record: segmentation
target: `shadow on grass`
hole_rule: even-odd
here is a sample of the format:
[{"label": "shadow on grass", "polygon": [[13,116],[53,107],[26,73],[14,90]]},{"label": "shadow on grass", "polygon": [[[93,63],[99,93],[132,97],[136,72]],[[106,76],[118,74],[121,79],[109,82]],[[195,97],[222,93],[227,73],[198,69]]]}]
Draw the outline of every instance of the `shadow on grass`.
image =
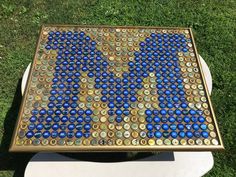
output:
[{"label": "shadow on grass", "polygon": [[14,171],[14,177],[20,177],[24,176],[24,173],[26,165],[33,155],[32,153],[12,153],[8,151],[12,137],[18,114],[22,98],[21,91],[21,79],[17,82],[17,86],[12,104],[5,118],[4,125],[4,132],[0,148],[0,171],[6,171],[4,170]]}]

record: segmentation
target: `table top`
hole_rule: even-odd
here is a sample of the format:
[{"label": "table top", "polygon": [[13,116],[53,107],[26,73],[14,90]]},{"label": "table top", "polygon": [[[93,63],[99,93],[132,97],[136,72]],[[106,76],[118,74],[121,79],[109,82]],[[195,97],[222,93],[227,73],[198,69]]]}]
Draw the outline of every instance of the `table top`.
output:
[{"label": "table top", "polygon": [[30,74],[23,99],[10,150],[15,151],[125,151],[130,150],[141,151],[164,150],[210,150],[223,149],[222,142],[198,57],[191,29],[187,28],[128,27],[84,26],[50,25],[42,27],[34,59],[31,67]]}]

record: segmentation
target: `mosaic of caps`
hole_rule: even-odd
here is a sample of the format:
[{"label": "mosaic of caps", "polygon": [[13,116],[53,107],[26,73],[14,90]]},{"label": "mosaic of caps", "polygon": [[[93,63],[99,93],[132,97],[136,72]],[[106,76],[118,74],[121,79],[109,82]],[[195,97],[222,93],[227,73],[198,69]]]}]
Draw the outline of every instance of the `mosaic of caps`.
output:
[{"label": "mosaic of caps", "polygon": [[16,151],[106,151],[133,150],[137,151],[160,150],[182,150],[223,149],[223,145],[203,78],[192,35],[191,29],[185,28],[125,27],[57,26],[43,26],[40,35],[34,60],[31,69],[25,93],[10,150]]}]

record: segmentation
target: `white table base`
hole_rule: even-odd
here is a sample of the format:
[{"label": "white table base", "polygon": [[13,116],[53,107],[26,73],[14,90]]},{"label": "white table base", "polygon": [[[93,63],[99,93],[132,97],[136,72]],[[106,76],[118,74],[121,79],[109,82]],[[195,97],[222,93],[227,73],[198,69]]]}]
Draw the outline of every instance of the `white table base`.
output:
[{"label": "white table base", "polygon": [[[153,177],[198,177],[203,175],[209,171],[213,166],[213,158],[210,152],[174,152],[175,161],[136,161],[118,162],[108,163],[92,162],[73,160],[58,154],[54,153],[39,153],[34,156],[31,160],[27,166],[25,173],[25,177],[87,177]],[[45,156],[49,157],[53,161],[40,161],[46,157]]]}]

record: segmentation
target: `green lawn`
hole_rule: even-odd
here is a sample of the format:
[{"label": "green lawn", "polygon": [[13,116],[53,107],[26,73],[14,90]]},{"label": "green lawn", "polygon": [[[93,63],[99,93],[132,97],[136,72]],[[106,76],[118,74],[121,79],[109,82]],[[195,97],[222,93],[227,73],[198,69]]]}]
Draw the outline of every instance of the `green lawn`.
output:
[{"label": "green lawn", "polygon": [[236,75],[235,71],[236,65],[236,4],[235,0],[215,1],[199,1],[191,0],[167,1],[163,0],[157,1],[138,1],[86,0],[63,1],[49,0],[47,2],[42,0],[33,1],[25,0],[21,1],[15,0],[1,0],[0,7],[0,75],[1,80],[0,85],[0,140],[1,144],[0,149],[0,176],[22,176],[24,169],[24,165],[31,156],[31,154],[10,154],[7,152],[19,107],[20,99],[20,91],[19,93],[20,79],[25,69],[33,57],[36,43],[39,32],[40,25],[45,23],[60,24],[77,24],[106,25],[134,25],[157,26],[168,26],[191,27],[194,33],[198,50],[209,66],[213,77],[213,91],[211,97],[225,145],[226,151],[224,152],[214,153],[215,163],[214,168],[205,176],[236,176],[236,106]]}]

